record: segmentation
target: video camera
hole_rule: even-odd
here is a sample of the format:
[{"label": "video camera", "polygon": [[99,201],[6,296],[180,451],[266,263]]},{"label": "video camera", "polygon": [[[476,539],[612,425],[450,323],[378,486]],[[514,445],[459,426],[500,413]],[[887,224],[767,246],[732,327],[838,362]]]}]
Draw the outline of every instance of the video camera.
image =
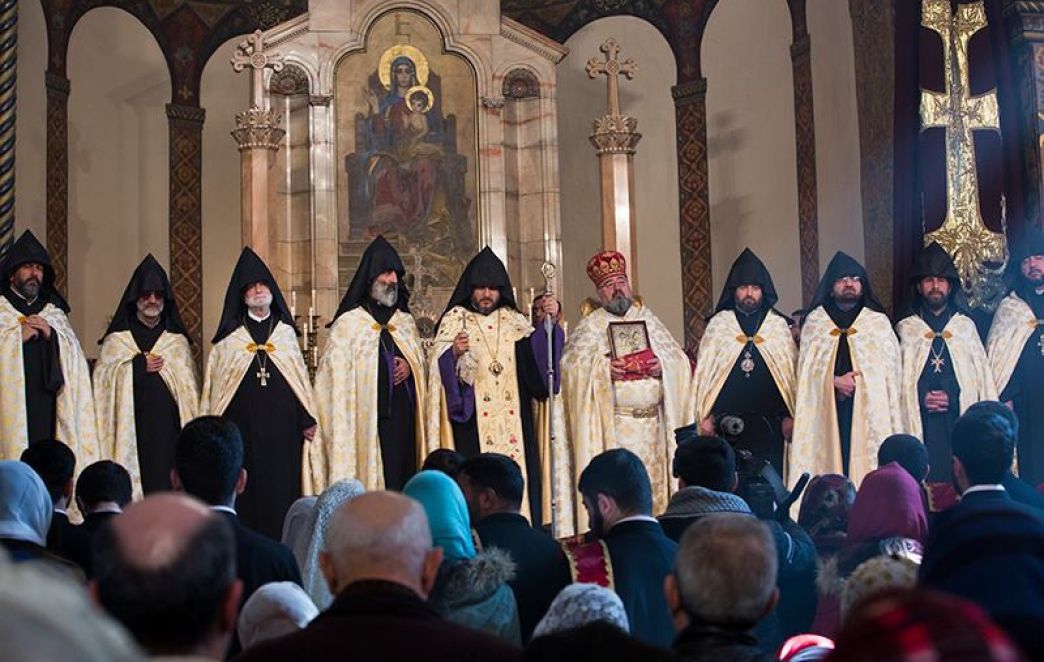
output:
[{"label": "video camera", "polygon": [[790,507],[798,500],[806,487],[810,477],[808,471],[802,474],[792,490],[788,491],[779,473],[771,463],[766,460],[754,458],[752,452],[736,447],[736,441],[745,429],[745,420],[738,416],[725,414],[715,418],[716,432],[732,446],[735,452],[738,483],[736,494],[744,500],[759,519],[783,521],[789,518]]}]

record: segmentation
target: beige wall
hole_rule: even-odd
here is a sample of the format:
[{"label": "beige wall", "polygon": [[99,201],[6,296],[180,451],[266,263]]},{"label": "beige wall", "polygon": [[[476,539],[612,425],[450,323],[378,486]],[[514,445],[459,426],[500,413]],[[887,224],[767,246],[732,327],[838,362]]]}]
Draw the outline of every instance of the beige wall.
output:
[{"label": "beige wall", "polygon": [[201,86],[201,103],[207,112],[203,133],[202,186],[203,272],[203,343],[205,351],[209,351],[210,342],[219,321],[224,295],[235,263],[241,251],[240,190],[239,152],[230,132],[234,127],[234,116],[249,106],[249,79],[247,73],[236,74],[229,64],[236,46],[243,38],[238,37],[225,42],[211,57],[204,68]]},{"label": "beige wall", "polygon": [[102,8],[91,11],[76,24],[70,40],[68,71],[71,88],[69,112],[69,300],[72,309],[71,320],[88,356],[97,356],[96,339],[100,338],[135,265],[150,251],[165,266],[168,261],[168,157],[167,122],[164,106],[171,93],[166,63],[153,37],[137,20],[119,9]]},{"label": "beige wall", "polygon": [[861,261],[865,258],[860,180],[860,150],[852,30],[849,3],[836,0],[811,0],[806,7],[811,43],[813,87],[819,221],[819,252],[821,273],[837,250],[842,250]]},{"label": "beige wall", "polygon": [[46,224],[45,196],[46,154],[46,96],[44,84],[47,54],[47,42],[46,27],[41,3],[35,0],[20,0],[18,4],[18,16],[16,132],[16,168],[15,179],[16,234],[30,228],[41,242],[45,242]]},{"label": "beige wall", "polygon": [[558,116],[562,202],[562,235],[566,308],[569,319],[576,321],[579,302],[593,294],[593,287],[584,272],[587,259],[601,248],[600,198],[597,157],[588,139],[594,118],[606,114],[606,79],[589,80],[584,70],[587,59],[602,55],[598,47],[610,36],[620,42],[622,58],[635,58],[639,69],[634,81],[620,80],[622,112],[638,119],[638,131],[643,134],[635,159],[639,293],[679,340],[683,337],[682,303],[675,119],[671,88],[676,79],[674,58],[664,37],[649,23],[633,17],[611,17],[587,25],[566,42],[571,52],[557,67]]},{"label": "beige wall", "polygon": [[702,47],[702,62],[707,83],[708,149],[714,298],[719,294],[734,258],[748,246],[764,261],[772,275],[782,309],[791,310],[800,303],[800,275],[792,70],[790,57],[791,27],[789,12],[784,0],[734,0],[718,3],[709,20]]}]

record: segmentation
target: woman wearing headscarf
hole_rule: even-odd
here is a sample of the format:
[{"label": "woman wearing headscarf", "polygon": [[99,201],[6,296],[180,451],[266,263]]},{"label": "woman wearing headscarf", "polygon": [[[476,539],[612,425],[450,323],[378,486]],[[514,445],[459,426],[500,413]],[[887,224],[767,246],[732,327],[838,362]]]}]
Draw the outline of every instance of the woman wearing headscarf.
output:
[{"label": "woman wearing headscarf", "polygon": [[334,512],[342,505],[365,492],[362,484],[356,480],[340,480],[328,487],[317,499],[310,515],[291,548],[301,570],[303,587],[318,608],[323,611],[332,603],[333,599],[319,564],[319,557],[325,546],[327,529]]},{"label": "woman wearing headscarf", "polygon": [[539,622],[534,630],[533,636],[538,637],[560,632],[595,622],[604,622],[615,626],[625,633],[629,633],[629,622],[622,601],[614,591],[595,584],[585,583],[577,583],[567,586],[561,590],[551,603],[546,614]]},{"label": "woman wearing headscarf", "polygon": [[428,518],[435,546],[443,550],[444,558],[434,587],[429,596],[429,603],[447,619],[494,635],[517,644],[521,641],[517,603],[506,582],[514,577],[515,567],[509,555],[497,548],[477,553],[473,540],[467,506],[463,494],[455,481],[441,472],[426,470],[415,475],[404,487],[403,493],[421,504]]},{"label": "woman wearing headscarf", "polygon": [[302,629],[318,615],[319,611],[309,596],[294,582],[272,582],[262,586],[250,596],[240,611],[237,628],[240,641],[244,650],[264,641],[293,633]]},{"label": "woman wearing headscarf", "polygon": [[856,489],[851,480],[839,474],[827,474],[814,477],[809,483],[799,511],[798,523],[812,538],[821,561],[836,554],[843,544],[847,533],[851,511],[856,495]]},{"label": "woman wearing headscarf", "polygon": [[[302,537],[310,534],[310,529],[307,528],[317,503],[318,497],[313,495],[298,498],[290,507],[284,519],[281,542],[293,551]],[[302,565],[302,559],[298,559],[298,566]]]},{"label": "woman wearing headscarf", "polygon": [[892,462],[868,474],[863,482],[852,507],[847,535],[841,549],[835,557],[822,565],[818,579],[819,601],[813,632],[832,637],[838,628],[840,617],[840,601],[848,578],[857,567],[869,559],[880,556],[893,556],[908,559],[916,564],[920,563],[928,531],[927,516],[919,485],[898,463]]},{"label": "woman wearing headscarf", "polygon": [[4,549],[14,563],[35,562],[43,568],[64,576],[83,580],[82,572],[73,564],[49,552],[46,548],[46,540],[53,512],[53,504],[46,487],[39,475],[29,465],[19,461],[0,461],[0,548]]}]

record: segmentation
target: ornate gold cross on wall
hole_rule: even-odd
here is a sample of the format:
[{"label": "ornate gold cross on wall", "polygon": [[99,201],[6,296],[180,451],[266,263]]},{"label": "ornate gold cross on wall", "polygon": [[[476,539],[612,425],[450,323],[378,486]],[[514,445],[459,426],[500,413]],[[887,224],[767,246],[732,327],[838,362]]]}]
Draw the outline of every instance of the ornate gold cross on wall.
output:
[{"label": "ornate gold cross on wall", "polygon": [[976,169],[973,132],[977,130],[999,131],[999,114],[996,90],[972,97],[969,88],[968,43],[973,34],[988,26],[983,1],[958,5],[956,12],[951,9],[950,0],[922,0],[922,25],[938,33],[943,42],[946,90],[942,93],[922,89],[920,111],[922,128],[945,127],[947,211],[943,226],[925,236],[925,245],[935,240],[953,257],[964,286],[974,307],[986,302],[991,274],[982,265],[986,262],[1003,265],[1007,259],[1006,241],[1003,233],[994,232],[985,226],[979,206],[979,187]]}]

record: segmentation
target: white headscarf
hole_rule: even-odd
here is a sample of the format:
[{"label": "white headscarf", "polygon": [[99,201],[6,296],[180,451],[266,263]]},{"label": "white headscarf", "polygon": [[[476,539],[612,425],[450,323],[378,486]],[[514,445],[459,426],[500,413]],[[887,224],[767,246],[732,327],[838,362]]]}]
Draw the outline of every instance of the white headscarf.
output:
[{"label": "white headscarf", "polygon": [[260,586],[244,604],[239,615],[237,630],[243,649],[247,649],[263,641],[287,635],[304,628],[319,612],[315,605],[303,589],[293,582],[273,582]]},{"label": "white headscarf", "polygon": [[563,588],[552,602],[547,612],[534,629],[533,638],[575,628],[599,621],[606,622],[629,634],[629,622],[621,599],[615,592],[595,584],[585,583],[576,583]]},{"label": "white headscarf", "polygon": [[331,485],[319,496],[307,525],[293,550],[295,556],[299,561],[304,588],[319,609],[324,610],[332,603],[333,599],[319,565],[319,557],[325,546],[325,537],[329,522],[334,511],[340,506],[365,492],[364,486],[357,480],[339,480]]},{"label": "white headscarf", "polygon": [[28,541],[44,547],[51,522],[53,510],[53,503],[42,480],[30,466],[20,461],[0,461],[0,538]]},{"label": "white headscarf", "polygon": [[[307,531],[307,525],[313,513],[318,497],[313,495],[299,498],[293,502],[286,515],[284,521],[281,538],[282,543],[293,551],[299,546],[299,542]],[[303,566],[305,558],[297,558],[298,566]]]}]

